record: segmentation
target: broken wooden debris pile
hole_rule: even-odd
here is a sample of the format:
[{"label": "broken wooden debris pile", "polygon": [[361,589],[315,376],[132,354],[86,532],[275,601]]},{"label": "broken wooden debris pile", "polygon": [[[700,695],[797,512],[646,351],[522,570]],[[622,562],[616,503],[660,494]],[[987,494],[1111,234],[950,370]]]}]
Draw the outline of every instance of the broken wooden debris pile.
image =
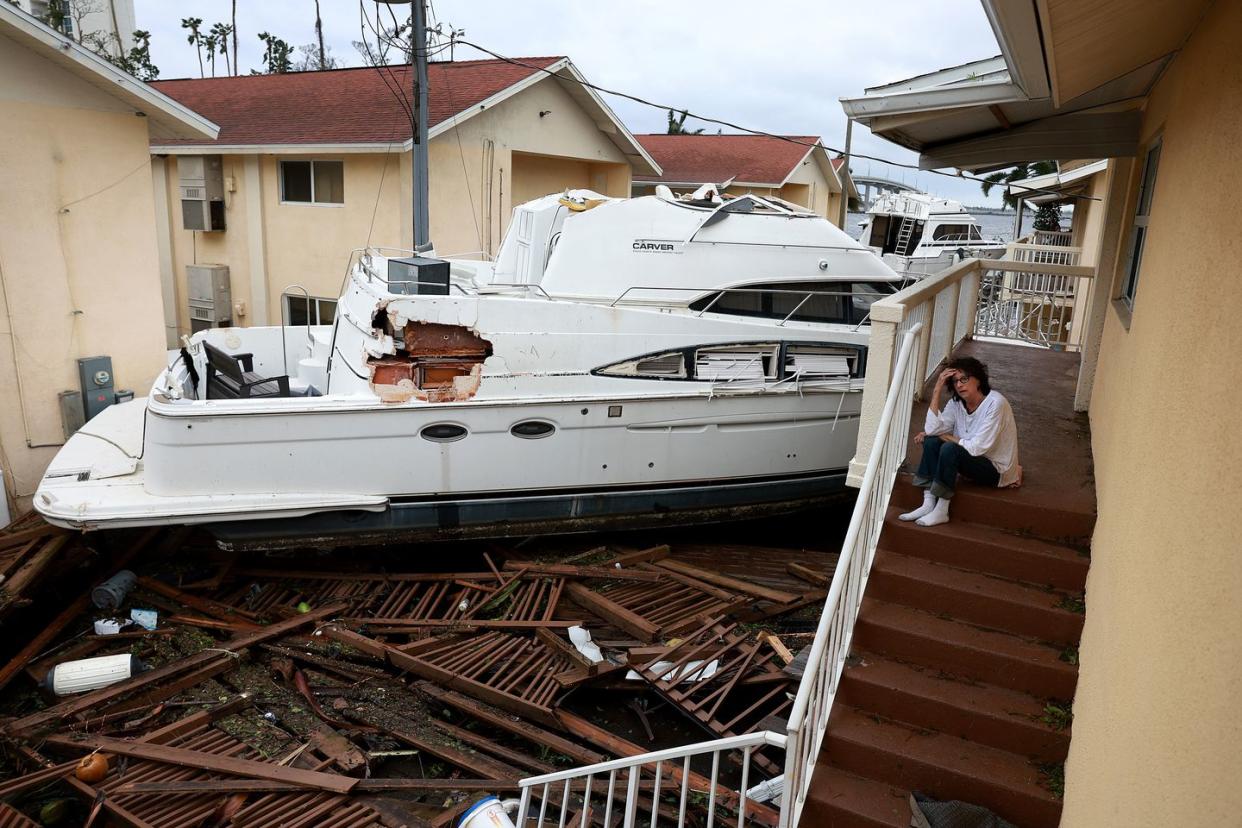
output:
[{"label": "broken wooden debris pile", "polygon": [[[313,826],[448,826],[484,794],[514,795],[521,779],[692,741],[783,727],[797,682],[784,668],[793,656],[778,634],[785,619],[819,611],[832,557],[805,552],[783,577],[758,582],[682,560],[667,546],[617,554],[607,548],[535,557],[526,549],[462,555],[476,566],[456,571],[378,571],[349,556],[286,558],[277,566],[250,566],[207,550],[193,567],[171,551],[194,540],[182,531],[133,535],[98,560],[101,580],[124,565],[138,574],[118,613],[142,607],[158,614],[158,627],[94,636],[89,587],[0,668],[0,736],[15,764],[0,787],[0,822],[27,825],[49,801],[69,801],[85,822],[141,826],[264,825]],[[32,688],[50,668],[69,660],[122,653],[138,656],[154,668],[97,690],[58,698]],[[605,811],[583,805],[586,791],[570,785],[548,793],[547,806],[585,815],[581,824],[603,824]],[[685,768],[686,785],[723,814],[740,803],[732,792]],[[58,540],[60,548],[82,543],[79,536],[52,530],[4,545],[5,539],[40,527],[24,525],[0,536],[0,549]],[[108,757],[101,779],[77,778],[75,760],[94,753]],[[751,774],[769,778],[781,773],[782,757],[770,752],[754,754]],[[775,826],[778,814],[768,806],[747,802],[747,824]],[[639,786],[638,797],[676,821],[677,798],[652,803],[652,788]]]}]

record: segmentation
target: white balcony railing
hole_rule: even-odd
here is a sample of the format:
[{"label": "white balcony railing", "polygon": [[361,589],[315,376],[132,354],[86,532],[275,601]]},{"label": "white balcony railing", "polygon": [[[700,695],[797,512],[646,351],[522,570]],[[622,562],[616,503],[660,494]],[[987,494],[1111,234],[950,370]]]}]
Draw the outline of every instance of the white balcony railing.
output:
[{"label": "white balcony railing", "polygon": [[782,808],[782,826],[796,826],[810,789],[816,759],[821,747],[840,677],[851,646],[852,636],[898,469],[904,463],[914,392],[920,380],[914,371],[915,346],[924,327],[917,322],[904,335],[892,373],[891,381],[852,515],[788,724]]},{"label": "white balcony railing", "polygon": [[[745,796],[753,780],[750,776],[752,752],[766,746],[785,747],[785,735],[772,732],[761,732],[657,751],[520,780],[521,796],[516,824],[520,828],[579,828],[600,820],[604,826],[616,825],[618,818],[623,828],[664,824],[677,826],[727,824],[781,828],[781,812]],[[711,764],[707,777],[696,772],[691,764]],[[738,780],[736,785],[721,782],[725,778]]]}]

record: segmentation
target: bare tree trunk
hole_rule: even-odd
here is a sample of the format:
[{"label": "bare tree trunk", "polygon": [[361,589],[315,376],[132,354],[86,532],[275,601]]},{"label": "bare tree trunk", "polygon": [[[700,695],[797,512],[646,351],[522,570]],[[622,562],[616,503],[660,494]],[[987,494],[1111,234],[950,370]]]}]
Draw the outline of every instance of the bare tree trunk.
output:
[{"label": "bare tree trunk", "polygon": [[315,0],[316,17],[315,26],[318,41],[319,59],[319,69],[326,69],[326,56],[320,11],[319,0]]},{"label": "bare tree trunk", "polygon": [[236,20],[237,3],[236,0],[232,0],[232,21],[233,57],[233,74],[235,77],[238,73],[239,56],[238,49],[238,38]]}]

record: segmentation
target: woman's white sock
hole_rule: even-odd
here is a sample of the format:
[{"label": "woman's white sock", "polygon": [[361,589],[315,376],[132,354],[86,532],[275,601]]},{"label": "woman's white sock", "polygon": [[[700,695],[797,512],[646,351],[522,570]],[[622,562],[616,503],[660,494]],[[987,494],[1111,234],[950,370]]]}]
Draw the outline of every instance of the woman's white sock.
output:
[{"label": "woman's white sock", "polygon": [[917,525],[924,526],[933,526],[943,524],[949,522],[949,510],[950,500],[946,498],[939,498],[932,509],[925,515],[916,520]]},{"label": "woman's white sock", "polygon": [[912,511],[898,515],[901,521],[914,521],[932,512],[936,505],[937,499],[929,490],[924,490],[924,500],[922,506]]}]

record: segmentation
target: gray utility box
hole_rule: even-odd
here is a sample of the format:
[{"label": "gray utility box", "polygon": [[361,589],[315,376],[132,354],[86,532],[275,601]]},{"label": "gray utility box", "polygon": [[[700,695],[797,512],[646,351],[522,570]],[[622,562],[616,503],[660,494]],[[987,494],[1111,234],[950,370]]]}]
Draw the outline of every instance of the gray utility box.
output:
[{"label": "gray utility box", "polygon": [[179,156],[177,160],[183,229],[215,232],[225,230],[224,178],[221,155],[204,155],[200,156]]},{"label": "gray utility box", "polygon": [[114,403],[114,380],[110,356],[96,356],[77,359],[78,370],[85,420],[88,421]]},{"label": "gray utility box", "polygon": [[226,265],[187,265],[188,302],[191,331],[196,332],[210,328],[228,326],[232,321],[231,287],[229,269]]},{"label": "gray utility box", "polygon": [[444,260],[416,256],[402,259],[390,259],[388,263],[389,291],[394,294],[411,295],[449,295],[449,263]]}]

